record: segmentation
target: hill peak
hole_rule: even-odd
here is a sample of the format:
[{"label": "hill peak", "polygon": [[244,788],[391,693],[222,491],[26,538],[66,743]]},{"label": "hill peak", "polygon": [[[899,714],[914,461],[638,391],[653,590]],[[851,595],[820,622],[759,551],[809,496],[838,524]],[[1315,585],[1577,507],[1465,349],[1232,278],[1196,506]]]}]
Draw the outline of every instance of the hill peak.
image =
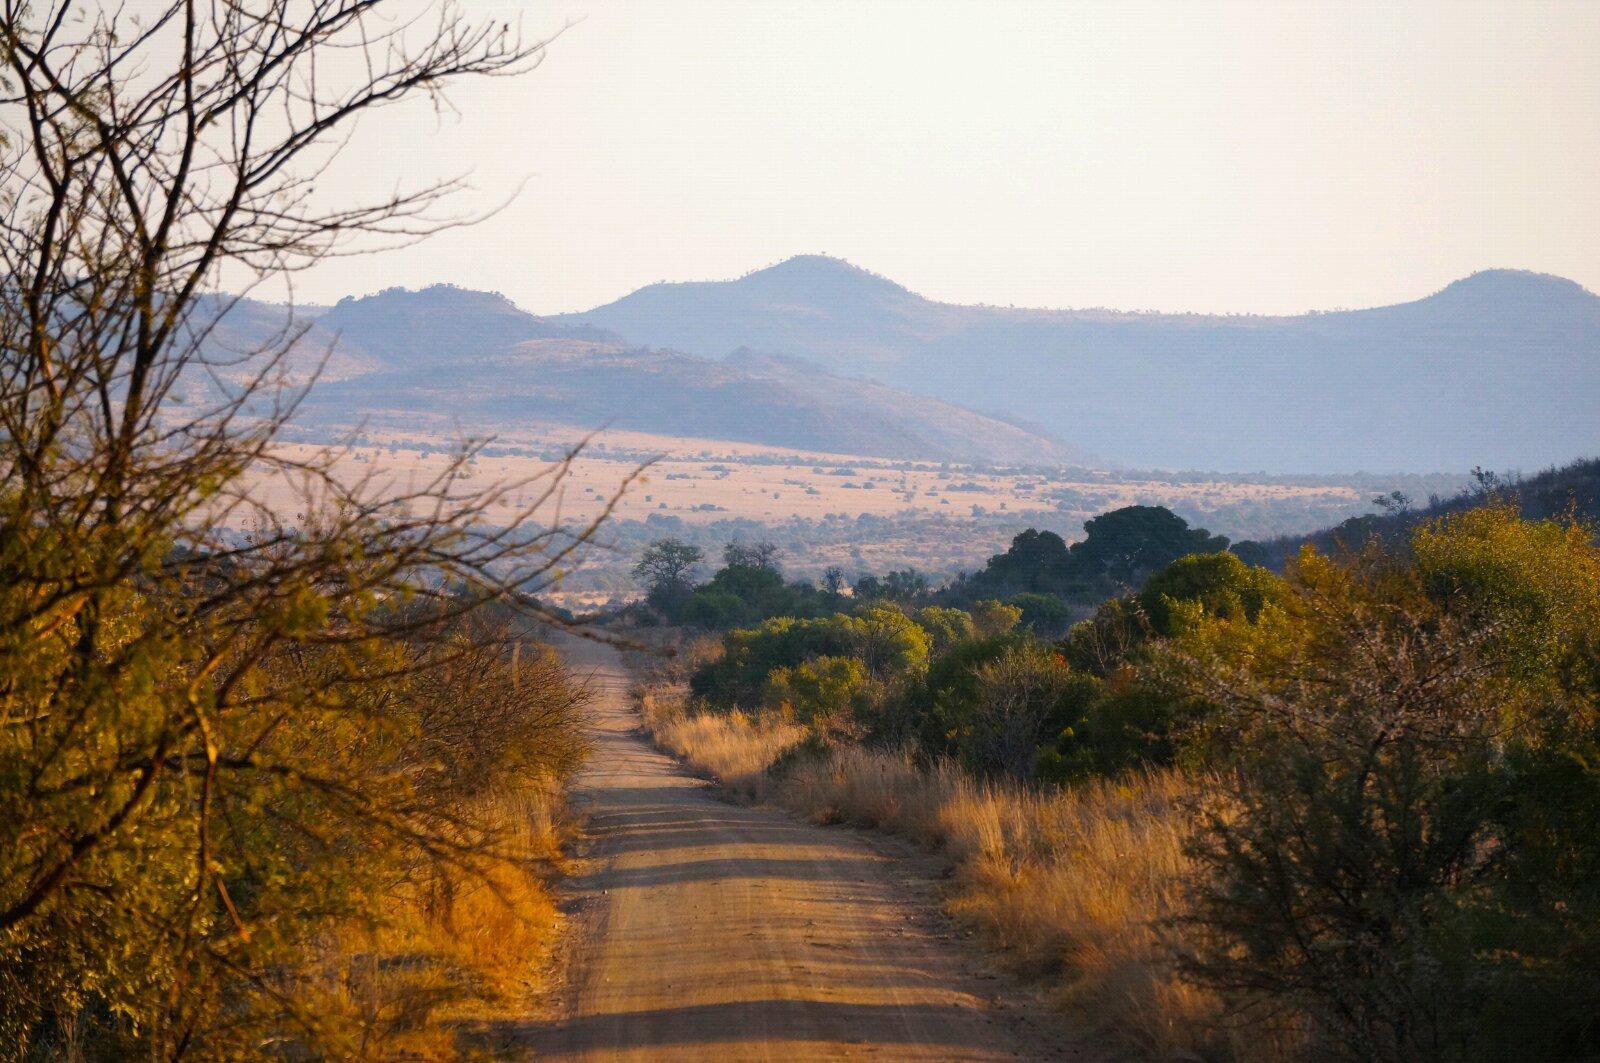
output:
[{"label": "hill peak", "polygon": [[780,289],[801,295],[834,298],[846,292],[910,295],[909,290],[889,279],[844,260],[824,255],[808,254],[794,256],[771,266],[748,273],[735,282],[742,287],[770,290]]},{"label": "hill peak", "polygon": [[387,288],[365,296],[348,296],[340,300],[333,309],[339,311],[393,310],[401,307],[422,312],[471,311],[526,314],[502,293],[466,288],[446,283],[438,283],[423,288],[411,289],[399,286]]},{"label": "hill peak", "polygon": [[597,329],[551,324],[522,310],[502,294],[442,284],[414,290],[396,286],[367,296],[341,300],[318,320],[320,325],[338,335],[343,342],[413,364],[431,364],[495,352],[529,340],[554,337],[599,338]]},{"label": "hill peak", "polygon": [[1517,308],[1583,307],[1600,310],[1600,298],[1576,282],[1559,276],[1525,270],[1500,268],[1479,271],[1452,283],[1423,301],[1431,303],[1489,308],[1499,311]]}]

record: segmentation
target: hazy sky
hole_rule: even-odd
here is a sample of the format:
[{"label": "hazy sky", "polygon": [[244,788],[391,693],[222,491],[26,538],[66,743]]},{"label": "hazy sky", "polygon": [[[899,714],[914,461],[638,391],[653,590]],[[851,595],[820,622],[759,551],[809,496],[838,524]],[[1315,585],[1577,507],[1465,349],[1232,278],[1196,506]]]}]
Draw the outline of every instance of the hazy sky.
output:
[{"label": "hazy sky", "polygon": [[351,186],[470,170],[477,203],[497,202],[522,183],[520,198],[490,223],[405,251],[329,264],[301,282],[302,299],[445,281],[501,291],[537,313],[588,308],[652,281],[727,278],[801,252],[843,256],[939,300],[1006,304],[1276,312],[1405,301],[1482,267],[1520,267],[1562,274],[1600,291],[1600,2],[1158,3],[761,2],[757,0],[466,0],[476,10],[520,10],[533,31],[581,19],[552,45],[542,68],[523,79],[480,83],[455,93],[459,116],[392,108],[364,127],[336,179]]}]

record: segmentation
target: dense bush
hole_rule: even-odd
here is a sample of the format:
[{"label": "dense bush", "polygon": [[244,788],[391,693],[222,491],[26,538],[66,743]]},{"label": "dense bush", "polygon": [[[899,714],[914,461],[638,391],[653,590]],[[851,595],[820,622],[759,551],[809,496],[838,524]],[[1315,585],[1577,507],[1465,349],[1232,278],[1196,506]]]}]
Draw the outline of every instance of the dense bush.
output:
[{"label": "dense bush", "polygon": [[[1290,1057],[1376,1060],[1585,1059],[1600,1053],[1600,718],[1600,554],[1591,528],[1565,520],[1527,521],[1509,507],[1491,505],[1415,526],[1408,539],[1332,559],[1307,549],[1281,578],[1227,553],[1191,553],[1153,571],[1140,590],[1103,602],[1053,647],[1018,625],[1027,610],[987,601],[965,610],[883,608],[809,621],[778,620],[725,638],[727,656],[697,675],[698,688],[787,709],[797,718],[853,722],[824,728],[831,759],[801,758],[768,791],[811,794],[804,805],[871,823],[907,819],[884,789],[893,764],[896,795],[957,778],[963,786],[1017,787],[1016,779],[1067,787],[1061,798],[1161,777],[1185,796],[1160,816],[1161,849],[1136,911],[1118,910],[1115,926],[1142,928],[1135,983],[1162,987],[1157,1012],[1227,1028],[1163,1032],[1161,1037],[1249,1056],[1257,1042]],[[1020,885],[1046,873],[1023,856],[994,865],[994,905],[1018,941],[1059,919],[1058,901],[1044,905]],[[1018,854],[1046,851],[1059,840],[1007,820]],[[871,649],[870,627],[898,636],[898,653]],[[1052,553],[1036,539],[1023,552]]]},{"label": "dense bush", "polygon": [[1163,651],[1158,665],[1179,695],[1206,706],[1193,740],[1221,771],[1192,852],[1207,873],[1194,882],[1194,920],[1211,932],[1211,945],[1186,956],[1192,976],[1223,991],[1241,1011],[1293,1009],[1313,1018],[1317,1050],[1362,1059],[1581,1058],[1600,1050],[1600,878],[1600,840],[1591,829],[1600,814],[1594,652],[1600,625],[1600,557],[1586,528],[1554,522],[1525,522],[1509,509],[1490,507],[1419,526],[1405,555],[1370,552],[1341,566],[1307,551],[1288,573],[1297,609],[1264,608],[1256,626],[1216,617],[1197,624]]},{"label": "dense bush", "polygon": [[1077,718],[1073,708],[1090,699],[1091,678],[1073,674],[1059,654],[1030,635],[1008,631],[1017,611],[990,603],[982,612],[987,630],[1003,632],[983,635],[971,614],[946,607],[927,607],[912,615],[895,606],[879,604],[817,620],[781,618],[726,635],[722,654],[696,670],[689,681],[692,694],[719,708],[762,707],[786,711],[833,736],[849,736],[892,745],[913,744],[926,756],[954,755],[976,773],[1031,777],[1040,746]]},{"label": "dense bush", "polygon": [[776,668],[792,668],[819,657],[850,657],[859,661],[866,672],[885,680],[924,666],[932,637],[897,607],[877,605],[852,613],[814,619],[776,618],[754,628],[731,631],[724,637],[724,652],[690,676],[692,694],[725,708],[759,705],[769,674]]},{"label": "dense bush", "polygon": [[1136,597],[1138,605],[1149,622],[1152,633],[1163,638],[1181,634],[1186,619],[1200,615],[1226,620],[1240,619],[1253,623],[1267,603],[1285,606],[1291,597],[1283,581],[1266,570],[1248,565],[1233,553],[1196,553],[1177,560],[1150,577]]},{"label": "dense bush", "polygon": [[769,672],[762,700],[762,705],[780,709],[824,736],[859,735],[870,725],[883,696],[884,686],[858,657],[815,657],[794,666],[781,666]]},{"label": "dense bush", "polygon": [[769,675],[774,669],[799,665],[819,657],[849,656],[855,644],[846,627],[832,619],[797,619],[784,617],[769,620],[754,628],[731,631],[723,638],[723,652],[694,672],[689,679],[691,694],[720,707],[753,706],[758,704]]},{"label": "dense bush", "polygon": [[728,565],[718,571],[709,582],[694,589],[687,598],[680,613],[681,619],[695,626],[712,630],[722,630],[756,623],[774,616],[810,616],[826,611],[822,595],[810,586],[786,584],[776,567],[740,563]]},{"label": "dense bush", "polygon": [[[382,991],[396,1000],[410,992],[413,1024],[443,1000],[480,997],[500,974],[493,950],[459,957],[429,921],[485,887],[504,898],[499,907],[515,914],[524,895],[538,908],[545,902],[529,861],[550,856],[546,842],[526,837],[525,810],[575,767],[582,750],[576,718],[584,696],[547,649],[518,643],[504,622],[447,620],[414,624],[411,636],[357,649],[298,646],[229,665],[262,711],[245,713],[208,699],[202,747],[175,743],[143,776],[130,736],[173,729],[169,697],[188,697],[193,674],[167,645],[139,655],[131,681],[110,685],[114,706],[78,699],[75,706],[102,736],[49,763],[48,750],[66,748],[60,727],[12,726],[0,751],[0,817],[20,831],[0,859],[8,913],[38,902],[0,935],[0,1040],[51,1054],[72,1048],[93,1058],[126,1058],[158,1036],[180,1038],[186,1052],[225,1057],[282,1037],[340,1056],[386,1043],[387,1017],[351,1002],[339,988],[371,952],[392,948],[412,953],[410,972],[427,975],[429,988],[413,990],[392,980]],[[33,654],[12,675],[7,706],[13,720],[29,698],[47,692],[60,713],[67,657]],[[136,594],[115,626],[125,653],[151,630]],[[102,785],[130,828],[94,834]],[[66,867],[55,892],[44,892],[40,866]],[[63,852],[62,835],[91,840]],[[524,964],[537,955],[538,941],[525,943]],[[361,941],[355,953],[328,943]]]},{"label": "dense bush", "polygon": [[634,569],[635,577],[645,583],[647,606],[667,622],[686,624],[713,632],[750,626],[773,617],[814,617],[827,615],[841,600],[836,590],[821,589],[802,582],[786,583],[778,563],[776,547],[769,543],[729,542],[724,551],[724,564],[706,583],[696,584],[695,576],[704,558],[702,550],[671,537],[653,541],[643,552]]}]

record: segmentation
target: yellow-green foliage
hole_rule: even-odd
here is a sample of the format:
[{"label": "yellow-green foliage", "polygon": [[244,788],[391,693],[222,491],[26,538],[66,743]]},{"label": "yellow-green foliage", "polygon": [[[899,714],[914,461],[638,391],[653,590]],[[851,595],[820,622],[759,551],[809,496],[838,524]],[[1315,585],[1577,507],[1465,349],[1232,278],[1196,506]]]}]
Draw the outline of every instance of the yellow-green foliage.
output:
[{"label": "yellow-green foliage", "polygon": [[976,602],[970,609],[975,634],[979,637],[991,637],[1011,633],[1021,621],[1023,611],[1019,607],[1005,604],[993,599]]},{"label": "yellow-green foliage", "polygon": [[881,605],[868,608],[854,615],[837,616],[833,619],[848,633],[855,653],[873,674],[887,677],[912,671],[925,667],[933,642],[933,637],[900,609],[893,606]]},{"label": "yellow-green foliage", "polygon": [[[206,1057],[253,1053],[260,1044],[297,1043],[336,1055],[384,1054],[394,1038],[420,1043],[443,1035],[417,1028],[431,1013],[495,997],[536,959],[553,916],[540,879],[554,852],[551,830],[531,831],[531,812],[551,824],[560,781],[576,762],[578,691],[549,652],[530,645],[514,660],[503,626],[418,619],[410,635],[316,644],[303,636],[328,629],[328,602],[304,586],[286,589],[273,610],[201,624],[184,614],[199,605],[188,588],[149,581],[50,602],[45,585],[14,584],[1,589],[0,668],[9,679],[0,693],[0,874],[0,1041],[46,1053],[76,1051],[109,1059],[156,1049]],[[521,956],[461,947],[494,925],[523,947]],[[399,968],[385,958],[400,952],[413,958]]]},{"label": "yellow-green foliage", "polygon": [[1490,507],[1426,523],[1415,532],[1409,553],[1387,555],[1373,548],[1341,563],[1306,550],[1287,574],[1292,598],[1263,606],[1254,623],[1196,610],[1184,619],[1179,637],[1155,649],[1151,672],[1160,686],[1193,706],[1192,750],[1219,772],[1190,853],[1202,871],[1193,886],[1195,921],[1210,932],[1184,960],[1189,973],[1240,1008],[1311,1015],[1318,1052],[1370,1060],[1583,1058],[1600,1044],[1593,1022],[1600,994],[1593,958],[1600,953],[1600,850],[1591,827],[1600,815],[1600,732],[1596,728],[1595,646],[1600,645],[1600,554],[1587,529],[1559,522],[1523,520],[1507,507]]},{"label": "yellow-green foliage", "polygon": [[933,641],[929,633],[895,605],[876,605],[854,613],[815,619],[775,618],[754,628],[735,630],[725,635],[723,656],[708,663],[691,677],[691,692],[723,707],[757,705],[766,689],[768,676],[774,669],[797,666],[819,657],[853,657],[878,680],[888,679],[925,668]]},{"label": "yellow-green foliage", "polygon": [[1151,577],[1137,598],[1156,635],[1169,637],[1181,633],[1201,615],[1218,619],[1254,621],[1268,604],[1283,604],[1290,596],[1285,582],[1266,570],[1247,565],[1233,553],[1193,554],[1175,561]]},{"label": "yellow-green foliage", "polygon": [[763,704],[790,712],[802,723],[814,724],[825,718],[849,711],[864,709],[875,684],[864,663],[852,657],[819,657],[791,667],[779,667],[768,674]]},{"label": "yellow-green foliage", "polygon": [[955,643],[972,638],[977,630],[977,623],[973,614],[954,608],[938,606],[927,606],[917,610],[912,616],[917,625],[928,634],[930,641],[930,652],[934,654],[941,653]]},{"label": "yellow-green foliage", "polygon": [[1573,689],[1600,690],[1600,552],[1594,548],[1593,529],[1581,524],[1552,521],[1523,521],[1510,507],[1492,506],[1448,517],[1419,527],[1411,540],[1417,573],[1427,593],[1451,614],[1494,628],[1493,653],[1504,667],[1522,681],[1536,684],[1547,699]]}]

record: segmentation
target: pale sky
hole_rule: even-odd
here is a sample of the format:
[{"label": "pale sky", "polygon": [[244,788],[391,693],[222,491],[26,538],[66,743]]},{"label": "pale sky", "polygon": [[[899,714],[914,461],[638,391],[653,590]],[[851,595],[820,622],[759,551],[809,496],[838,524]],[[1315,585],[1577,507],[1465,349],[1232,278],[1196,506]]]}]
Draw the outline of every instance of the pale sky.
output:
[{"label": "pale sky", "polygon": [[1481,268],[1514,267],[1557,273],[1600,291],[1600,2],[1083,3],[698,0],[466,0],[468,9],[523,12],[528,29],[546,32],[575,19],[536,72],[519,79],[477,83],[454,93],[459,114],[437,118],[426,106],[384,111],[364,126],[334,178],[351,189],[468,171],[480,205],[522,193],[490,223],[375,258],[339,260],[300,280],[301,300],[443,281],[502,292],[539,314],[585,309],[657,280],[724,279],[802,252],[841,256],[938,300],[1058,307],[1277,312],[1406,301]]}]

